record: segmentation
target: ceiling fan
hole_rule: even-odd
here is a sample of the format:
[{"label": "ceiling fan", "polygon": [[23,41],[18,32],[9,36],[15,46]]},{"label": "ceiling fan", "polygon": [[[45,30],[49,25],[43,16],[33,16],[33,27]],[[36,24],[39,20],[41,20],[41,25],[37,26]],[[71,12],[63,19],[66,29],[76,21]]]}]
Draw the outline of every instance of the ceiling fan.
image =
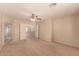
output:
[{"label": "ceiling fan", "polygon": [[32,14],[31,19],[31,21],[37,21],[35,22],[41,21],[41,18],[37,16],[34,14]]}]

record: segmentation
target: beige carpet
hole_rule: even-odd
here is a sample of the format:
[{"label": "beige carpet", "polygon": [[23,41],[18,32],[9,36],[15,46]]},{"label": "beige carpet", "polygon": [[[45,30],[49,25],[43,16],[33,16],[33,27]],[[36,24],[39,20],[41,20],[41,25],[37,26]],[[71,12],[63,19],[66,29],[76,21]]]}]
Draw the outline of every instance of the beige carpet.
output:
[{"label": "beige carpet", "polygon": [[0,55],[7,56],[5,55],[10,56],[54,56],[59,55],[57,56],[64,55],[79,55],[79,49],[71,47],[68,46],[55,43],[51,43],[43,41],[37,40],[22,40],[24,41],[20,41],[13,43],[6,44],[2,49],[0,53]]}]

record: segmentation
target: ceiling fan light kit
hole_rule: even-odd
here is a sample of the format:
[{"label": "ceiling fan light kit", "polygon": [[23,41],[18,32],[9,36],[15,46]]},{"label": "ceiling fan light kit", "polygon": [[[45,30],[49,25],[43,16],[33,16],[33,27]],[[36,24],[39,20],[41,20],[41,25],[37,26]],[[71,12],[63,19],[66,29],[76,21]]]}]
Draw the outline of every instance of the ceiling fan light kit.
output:
[{"label": "ceiling fan light kit", "polygon": [[36,22],[34,21],[40,21],[42,19],[37,16],[34,15],[36,14],[32,14],[31,18],[31,22],[32,21]]}]

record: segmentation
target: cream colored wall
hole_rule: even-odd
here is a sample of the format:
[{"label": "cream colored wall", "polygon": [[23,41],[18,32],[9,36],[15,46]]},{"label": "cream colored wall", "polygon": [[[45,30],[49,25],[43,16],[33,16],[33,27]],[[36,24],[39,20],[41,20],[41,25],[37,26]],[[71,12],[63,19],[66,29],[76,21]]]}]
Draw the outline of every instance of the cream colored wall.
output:
[{"label": "cream colored wall", "polygon": [[2,19],[1,21],[1,14],[0,17],[0,50],[2,46],[1,42],[2,40],[1,41],[2,37],[1,38],[2,34],[1,36],[2,33],[2,28],[1,30],[2,26],[2,21],[1,23]]},{"label": "cream colored wall", "polygon": [[54,41],[61,43],[62,43],[73,46],[78,47],[79,47],[79,14],[74,14],[72,15],[66,16],[56,19],[55,19],[53,23],[54,23]]},{"label": "cream colored wall", "polygon": [[51,41],[52,37],[52,19],[48,18],[46,19],[40,23],[39,36],[40,40]]},{"label": "cream colored wall", "polygon": [[54,41],[68,45],[76,47],[79,47],[79,14],[77,13],[74,14],[65,16],[55,19],[52,19],[52,20],[49,18],[40,23],[40,40],[50,41]]},{"label": "cream colored wall", "polygon": [[16,41],[20,39],[19,36],[20,31],[19,33],[20,30],[19,29],[20,22],[19,24],[20,21],[16,19],[15,19],[13,23],[13,32],[12,30],[13,34],[13,41]]}]

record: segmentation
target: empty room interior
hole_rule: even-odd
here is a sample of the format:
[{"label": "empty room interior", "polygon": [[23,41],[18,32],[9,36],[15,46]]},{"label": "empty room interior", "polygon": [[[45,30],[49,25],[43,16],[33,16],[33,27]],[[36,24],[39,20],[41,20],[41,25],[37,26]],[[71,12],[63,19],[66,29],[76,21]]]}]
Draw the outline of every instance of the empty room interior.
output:
[{"label": "empty room interior", "polygon": [[79,3],[0,3],[0,56],[79,56]]}]

